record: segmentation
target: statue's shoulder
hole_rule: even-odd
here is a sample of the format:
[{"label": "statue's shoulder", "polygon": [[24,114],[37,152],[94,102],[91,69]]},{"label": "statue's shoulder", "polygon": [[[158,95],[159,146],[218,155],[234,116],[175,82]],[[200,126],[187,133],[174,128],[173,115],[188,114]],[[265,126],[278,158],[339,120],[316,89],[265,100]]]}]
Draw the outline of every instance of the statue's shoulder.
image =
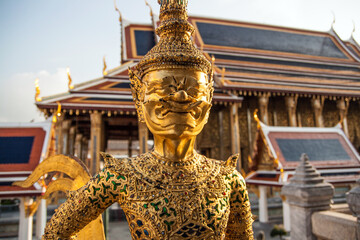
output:
[{"label": "statue's shoulder", "polygon": [[240,154],[235,154],[231,156],[225,161],[212,159],[210,160],[220,168],[220,172],[224,175],[233,174],[235,170],[235,172],[237,172],[236,168],[238,160],[239,160]]},{"label": "statue's shoulder", "polygon": [[132,161],[132,158],[116,158],[110,154],[103,152],[100,153],[104,161],[104,167],[109,170],[115,172],[125,174],[125,173],[129,173],[131,170],[131,166],[130,162]]}]

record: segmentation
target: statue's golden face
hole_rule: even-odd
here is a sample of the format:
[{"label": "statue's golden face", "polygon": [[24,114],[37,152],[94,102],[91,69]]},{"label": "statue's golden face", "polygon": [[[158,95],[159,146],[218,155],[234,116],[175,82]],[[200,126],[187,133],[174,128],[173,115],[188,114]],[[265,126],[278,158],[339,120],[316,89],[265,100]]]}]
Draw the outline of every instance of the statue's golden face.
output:
[{"label": "statue's golden face", "polygon": [[143,77],[144,97],[142,103],[143,114],[146,123],[150,130],[154,135],[163,136],[174,138],[194,136],[198,135],[203,128],[207,121],[211,103],[212,86],[209,82],[208,77],[204,72],[193,70],[174,69],[170,70],[163,70],[150,72]]}]

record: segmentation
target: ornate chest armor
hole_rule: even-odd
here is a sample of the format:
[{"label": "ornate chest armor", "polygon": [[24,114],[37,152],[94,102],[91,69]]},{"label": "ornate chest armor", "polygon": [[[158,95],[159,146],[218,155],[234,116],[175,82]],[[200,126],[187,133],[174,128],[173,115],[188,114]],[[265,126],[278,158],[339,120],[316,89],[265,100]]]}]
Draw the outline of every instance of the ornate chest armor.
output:
[{"label": "ornate chest armor", "polygon": [[[152,153],[147,153],[138,157],[122,159],[116,159],[107,154],[103,154],[106,164],[105,168],[86,185],[77,191],[70,194],[68,201],[60,207],[49,224],[44,237],[46,239],[68,239],[76,230],[81,228],[94,219],[105,209],[117,201],[125,212],[133,239],[248,239],[252,239],[252,219],[249,202],[244,180],[231,164],[233,158],[228,159],[227,164],[196,154],[191,161],[183,163],[175,163],[171,165],[159,164],[162,160]],[[79,216],[73,214],[79,212]],[[237,156],[232,157],[237,160]]]}]

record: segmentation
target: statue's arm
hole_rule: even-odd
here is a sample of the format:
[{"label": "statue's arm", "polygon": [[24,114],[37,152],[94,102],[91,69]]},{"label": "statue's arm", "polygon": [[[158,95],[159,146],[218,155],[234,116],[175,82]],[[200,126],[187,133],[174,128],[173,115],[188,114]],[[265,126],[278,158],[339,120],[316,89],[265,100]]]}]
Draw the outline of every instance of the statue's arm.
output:
[{"label": "statue's arm", "polygon": [[246,187],[245,182],[242,176],[236,170],[229,176],[228,185],[232,190],[232,192],[229,200],[230,206],[230,214],[225,239],[229,240],[234,239],[240,240],[238,239],[253,239],[253,232],[252,225],[253,221],[250,207],[250,203]]},{"label": "statue's arm", "polygon": [[89,223],[96,218],[108,207],[116,201],[120,201],[126,194],[126,186],[125,176],[122,176],[105,168],[105,169],[93,178],[84,186],[78,190],[70,193],[67,201],[56,210],[50,221],[46,224],[45,232],[42,239],[71,239],[72,236],[83,228]]}]

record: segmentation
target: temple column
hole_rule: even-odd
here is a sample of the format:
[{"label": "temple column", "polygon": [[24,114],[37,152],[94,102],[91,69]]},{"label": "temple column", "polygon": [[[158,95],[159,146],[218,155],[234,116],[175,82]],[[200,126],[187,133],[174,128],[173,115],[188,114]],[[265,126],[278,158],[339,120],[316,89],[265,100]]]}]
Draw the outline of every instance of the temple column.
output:
[{"label": "temple column", "polygon": [[71,120],[63,120],[62,123],[62,139],[63,143],[61,153],[62,154],[68,155],[69,153],[69,131],[71,124]]},{"label": "temple column", "polygon": [[74,155],[79,158],[81,159],[82,157],[82,141],[83,135],[79,133],[77,133],[75,137],[75,148]]},{"label": "temple column", "polygon": [[219,129],[219,149],[220,147],[219,152],[220,156],[219,159],[224,159],[224,152],[223,135],[223,111],[222,109],[218,111],[218,115]]},{"label": "temple column", "polygon": [[27,208],[33,203],[33,199],[29,197],[22,197],[21,199],[20,197],[19,212],[20,216],[19,221],[19,227],[18,238],[22,240],[32,240],[33,217],[32,215],[27,214]]},{"label": "temple column", "polygon": [[44,233],[45,225],[46,227],[47,217],[47,210],[46,199],[41,199],[39,205],[37,209],[36,216],[36,237],[39,239],[41,239],[41,237]]},{"label": "temple column", "polygon": [[233,103],[230,107],[230,121],[231,141],[231,146],[232,154],[234,154],[239,153],[240,155],[238,159],[237,168],[237,169],[240,173],[242,167],[241,164],[241,159],[240,140],[240,133],[239,122],[238,113],[239,103]]},{"label": "temple column", "polygon": [[75,126],[71,126],[69,131],[68,146],[68,154],[70,155],[74,155],[75,151],[75,140],[76,132],[76,128]]},{"label": "temple column", "polygon": [[285,102],[287,109],[288,114],[289,126],[293,127],[297,127],[296,109],[297,105],[297,96],[288,96],[286,97],[285,98]]},{"label": "temple column", "polygon": [[83,136],[81,144],[81,158],[86,165],[89,166],[90,166],[90,162],[88,162],[88,158],[89,144],[89,140],[84,136]]},{"label": "temple column", "polygon": [[311,99],[311,103],[314,114],[315,124],[316,127],[324,127],[323,120],[322,112],[323,110],[324,102],[324,98],[322,97],[315,97]]},{"label": "temple column", "polygon": [[129,123],[129,126],[128,131],[129,129],[128,136],[129,136],[128,139],[128,156],[131,157],[132,157],[132,144],[133,146],[132,140],[133,142],[132,133],[132,123]]},{"label": "temple column", "polygon": [[140,150],[139,154],[142,154],[148,152],[148,143],[147,145],[148,139],[148,129],[145,123],[139,122],[138,121],[138,125],[139,141],[139,148],[140,146],[139,152]]},{"label": "temple column", "polygon": [[268,94],[264,94],[258,97],[259,112],[260,114],[260,119],[264,124],[269,125],[268,110],[269,96]]},{"label": "temple column", "polygon": [[62,140],[63,140],[63,129],[62,131],[64,116],[62,115],[58,117],[57,116],[56,129],[55,139],[56,143],[56,154],[62,154],[63,146],[64,144]]},{"label": "temple column", "polygon": [[265,186],[259,186],[259,196],[260,194],[259,201],[259,221],[263,223],[267,223],[268,221],[268,214],[267,197],[267,187]]},{"label": "temple column", "polygon": [[103,121],[101,112],[95,111],[94,112],[90,114],[91,124],[90,150],[91,154],[89,167],[91,175],[93,175],[99,171],[100,169],[100,156],[99,154],[101,150],[102,142],[101,144],[102,136],[102,130],[103,132],[102,125],[103,127],[102,121]]},{"label": "temple column", "polygon": [[251,127],[252,113],[250,111],[249,106],[247,109],[247,121],[248,135],[249,151],[251,153],[253,152],[252,135],[252,125]]},{"label": "temple column", "polygon": [[283,214],[283,223],[284,229],[288,232],[290,232],[291,228],[290,211],[290,207],[288,202],[287,201],[285,196],[282,197]]},{"label": "temple column", "polygon": [[343,130],[346,136],[349,137],[348,129],[347,118],[347,114],[349,105],[349,101],[346,99],[342,98],[337,101],[337,107],[339,111],[340,119],[340,121],[342,125]]}]

